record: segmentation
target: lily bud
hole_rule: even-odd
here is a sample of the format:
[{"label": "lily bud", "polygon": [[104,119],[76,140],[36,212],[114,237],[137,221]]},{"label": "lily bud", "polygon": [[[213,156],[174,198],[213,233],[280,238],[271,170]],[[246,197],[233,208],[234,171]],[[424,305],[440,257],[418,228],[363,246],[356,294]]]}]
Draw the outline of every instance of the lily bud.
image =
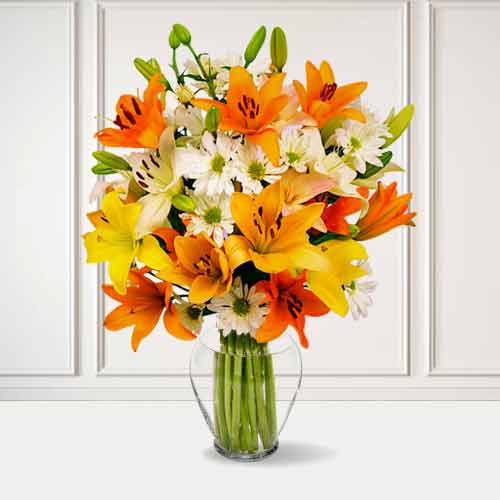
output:
[{"label": "lily bud", "polygon": [[104,151],[96,151],[92,153],[94,158],[100,162],[99,164],[94,167],[95,168],[102,164],[114,171],[125,170],[132,170],[131,166],[129,165],[127,161],[120,157],[112,153]]},{"label": "lily bud", "polygon": [[144,78],[149,81],[155,73],[159,72],[154,70],[148,62],[138,57],[134,59],[134,65]]},{"label": "lily bud", "polygon": [[208,131],[213,133],[217,131],[220,121],[220,112],[218,108],[214,107],[212,107],[207,113],[205,120],[205,127]]},{"label": "lily bud", "polygon": [[409,125],[413,116],[415,108],[413,104],[409,104],[403,108],[395,116],[393,112],[389,114],[389,115],[385,122],[388,128],[391,135],[386,141],[382,148],[386,148],[398,139],[406,129]]},{"label": "lily bud", "polygon": [[[140,58],[134,58],[134,65],[144,78],[148,81],[155,75],[161,72],[161,68],[158,61],[156,59],[152,58],[147,61]],[[166,90],[171,90],[172,88],[170,84],[162,73],[160,80],[160,84],[161,83],[165,86]]]},{"label": "lily bud", "polygon": [[193,99],[195,94],[194,93],[188,86],[182,84],[177,87],[177,88],[175,92],[178,99],[181,104],[185,104],[190,103],[192,99]]},{"label": "lily bud", "polygon": [[188,196],[184,194],[177,194],[172,197],[172,205],[177,209],[183,212],[192,212],[196,206],[194,201]]},{"label": "lily bud", "polygon": [[154,72],[154,74],[161,72],[161,68],[159,63],[157,59],[153,58],[150,58],[147,62]]},{"label": "lily bud", "polygon": [[114,169],[102,163],[97,163],[91,170],[92,172],[97,175],[103,175],[112,174],[116,172]]},{"label": "lily bud", "polygon": [[178,23],[173,25],[172,29],[180,43],[184,44],[185,45],[189,45],[191,41],[191,34],[189,30],[183,25]]},{"label": "lily bud", "polygon": [[169,36],[169,44],[172,49],[176,49],[180,46],[180,42],[173,29],[172,29]]},{"label": "lily bud", "polygon": [[265,26],[261,26],[254,34],[247,46],[244,54],[245,64],[246,68],[250,63],[254,61],[262,47],[266,36],[266,30]]},{"label": "lily bud", "polygon": [[287,62],[287,45],[286,36],[283,30],[279,27],[275,27],[272,32],[270,44],[271,59],[274,66],[280,73]]}]

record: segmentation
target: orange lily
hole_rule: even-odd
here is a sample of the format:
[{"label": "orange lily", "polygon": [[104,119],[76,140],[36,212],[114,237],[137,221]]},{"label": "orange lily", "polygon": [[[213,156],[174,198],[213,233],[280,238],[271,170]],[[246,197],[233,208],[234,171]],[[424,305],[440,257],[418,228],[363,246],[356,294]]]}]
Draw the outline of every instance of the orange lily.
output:
[{"label": "orange lily", "polygon": [[[161,279],[182,286],[189,286],[189,302],[196,304],[201,304],[216,296],[224,295],[231,287],[232,277],[227,258],[223,251],[219,248],[203,234],[193,236],[177,236],[174,241],[175,252],[177,256],[177,263],[166,257],[157,276]],[[147,255],[145,260],[148,264]]]},{"label": "orange lily", "polygon": [[295,279],[287,271],[272,275],[270,281],[260,281],[256,286],[258,291],[263,292],[269,301],[269,311],[263,323],[256,333],[257,342],[268,342],[280,336],[289,325],[295,329],[299,336],[302,347],[307,348],[309,344],[304,332],[305,324],[305,316],[321,316],[327,314],[330,310],[313,292],[304,288],[305,278],[304,272]]},{"label": "orange lily", "polygon": [[367,82],[357,82],[339,87],[335,81],[334,73],[329,63],[325,61],[322,61],[319,69],[309,61],[306,61],[307,91],[301,82],[294,80],[293,83],[303,110],[308,114],[315,119],[320,128],[330,119],[337,116],[356,120],[364,123],[366,120],[364,115],[358,110],[354,108],[345,107],[356,99],[367,87]]},{"label": "orange lily", "polygon": [[412,199],[412,192],[398,197],[397,192],[397,184],[395,181],[386,187],[379,181],[376,191],[369,200],[369,207],[366,215],[356,223],[360,231],[356,238],[358,240],[365,240],[373,238],[382,234],[400,225],[407,225],[414,226],[412,219],[416,216],[416,212],[407,213],[409,201]]},{"label": "orange lily", "polygon": [[151,78],[142,100],[132,95],[122,95],[116,105],[117,116],[114,122],[119,128],[105,128],[95,134],[97,138],[103,145],[114,147],[147,148],[158,148],[160,135],[166,127],[166,122],[163,116],[163,107],[157,95],[165,90],[164,86],[160,83],[161,73]]},{"label": "orange lily", "polygon": [[320,218],[324,205],[323,203],[314,203],[300,209],[289,215],[283,216],[282,212],[284,205],[284,192],[281,180],[266,187],[260,194],[255,197],[239,192],[233,193],[231,200],[231,209],[232,215],[239,229],[243,235],[231,235],[225,240],[224,245],[225,250],[230,259],[232,270],[245,262],[252,260],[257,268],[265,272],[274,273],[293,268],[311,269],[320,270],[328,267],[328,263],[319,250],[309,243],[306,231]]},{"label": "orange lily", "polygon": [[285,73],[277,73],[270,76],[260,89],[257,89],[250,74],[247,70],[240,66],[230,68],[229,87],[227,95],[227,104],[212,99],[194,99],[190,102],[195,106],[207,111],[214,107],[218,108],[221,114],[220,129],[224,131],[231,130],[245,134],[248,141],[260,146],[273,165],[278,166],[280,159],[279,136],[277,130],[268,126],[279,114],[288,103],[288,96],[282,93],[282,85],[285,77]]},{"label": "orange lily", "polygon": [[115,331],[134,325],[131,340],[132,350],[137,351],[141,341],[152,332],[159,320],[164,310],[163,320],[165,328],[175,337],[182,340],[190,340],[195,339],[196,335],[184,326],[181,321],[172,299],[172,287],[170,283],[161,282],[157,283],[143,275],[150,269],[144,268],[140,270],[130,270],[128,277],[129,281],[125,295],[118,294],[111,285],[103,285],[103,290],[105,294],[122,304],[107,315],[104,321],[104,325],[108,330]]},{"label": "orange lily", "polygon": [[346,235],[350,235],[349,225],[345,218],[347,216],[360,211],[363,205],[363,201],[359,198],[347,197],[340,197],[333,203],[326,208],[323,213],[322,218],[327,230],[337,234]]}]

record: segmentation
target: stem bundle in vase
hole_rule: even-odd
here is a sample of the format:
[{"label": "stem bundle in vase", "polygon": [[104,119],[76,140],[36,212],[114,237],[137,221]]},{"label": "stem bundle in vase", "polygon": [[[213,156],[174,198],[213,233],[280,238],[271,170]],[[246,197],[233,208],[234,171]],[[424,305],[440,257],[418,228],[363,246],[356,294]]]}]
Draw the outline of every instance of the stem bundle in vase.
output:
[{"label": "stem bundle in vase", "polygon": [[268,350],[267,344],[259,344],[249,334],[237,335],[234,331],[225,336],[221,333],[221,349],[215,355],[214,414],[216,436],[221,446],[232,453],[255,453],[260,449],[267,450],[273,447],[277,438],[276,397],[275,380],[272,357]]}]

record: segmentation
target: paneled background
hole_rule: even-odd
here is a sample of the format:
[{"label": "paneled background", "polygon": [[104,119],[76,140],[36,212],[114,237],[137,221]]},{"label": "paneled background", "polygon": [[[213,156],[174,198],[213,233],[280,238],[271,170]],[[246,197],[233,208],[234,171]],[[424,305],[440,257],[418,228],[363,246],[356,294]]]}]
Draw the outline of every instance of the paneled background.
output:
[{"label": "paneled background", "polygon": [[306,1],[282,0],[121,2],[81,0],[73,2],[0,2],[0,51],[3,88],[2,152],[8,154],[0,166],[5,188],[0,200],[4,235],[1,253],[2,269],[0,356],[0,399],[191,399],[187,370],[192,344],[179,343],[158,328],[141,346],[139,353],[130,352],[128,332],[108,333],[100,326],[109,305],[100,294],[104,270],[86,264],[79,234],[90,229],[83,214],[92,208],[87,200],[95,179],[90,172],[95,131],[103,125],[103,116],[111,116],[118,95],[144,87],[144,81],[131,65],[134,56],[155,57],[167,68],[169,28],[174,21],[190,26],[194,45],[220,56],[241,51],[258,24],[281,25],[289,35],[289,78],[304,78],[303,61],[329,59],[341,81],[369,80],[366,100],[383,116],[391,106],[415,102],[418,111],[410,131],[395,151],[396,161],[408,169],[399,179],[401,190],[415,191],[414,208],[419,212],[416,230],[401,229],[367,244],[378,287],[368,320],[357,322],[329,316],[309,322],[310,350],[304,353],[304,399],[496,399],[500,398],[500,332],[495,315],[500,289],[495,209],[500,171],[496,162],[500,76],[500,1]]}]

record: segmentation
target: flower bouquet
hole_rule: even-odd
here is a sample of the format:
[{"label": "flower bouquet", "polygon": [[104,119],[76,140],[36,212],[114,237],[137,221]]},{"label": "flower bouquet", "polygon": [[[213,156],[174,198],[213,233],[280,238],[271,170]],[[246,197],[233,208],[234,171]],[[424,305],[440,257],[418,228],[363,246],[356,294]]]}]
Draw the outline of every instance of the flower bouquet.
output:
[{"label": "flower bouquet", "polygon": [[[164,329],[179,340],[192,340],[201,335],[204,322],[214,314],[216,340],[205,359],[213,380],[212,410],[199,400],[220,452],[232,457],[256,459],[276,449],[279,430],[276,407],[276,352],[272,346],[291,328],[297,334],[301,347],[308,348],[305,326],[306,316],[322,316],[332,311],[341,316],[366,317],[375,283],[366,278],[371,273],[366,248],[360,243],[402,225],[412,225],[415,214],[407,212],[411,194],[398,195],[396,181],[384,186],[382,180],[386,173],[403,171],[393,161],[389,147],[405,130],[413,116],[413,105],[380,120],[359,101],[367,82],[339,85],[329,62],[305,63],[306,84],[296,80],[285,87],[287,47],[284,31],[277,27],[271,33],[269,62],[256,62],[266,37],[266,27],[258,28],[242,55],[219,60],[194,49],[188,28],[175,23],[169,37],[172,76],[168,79],[156,59],[134,59],[135,66],[148,82],[143,96],[129,94],[119,97],[113,124],[95,134],[102,146],[133,149],[119,154],[98,150],[93,155],[98,162],[91,170],[100,177],[92,196],[101,200],[100,209],[87,215],[95,229],[83,236],[89,263],[107,263],[111,284],[103,285],[103,292],[120,304],[105,317],[105,327],[112,331],[132,327],[131,345],[134,352],[162,318]],[[178,51],[185,50],[191,57],[180,70],[177,61]]]}]

